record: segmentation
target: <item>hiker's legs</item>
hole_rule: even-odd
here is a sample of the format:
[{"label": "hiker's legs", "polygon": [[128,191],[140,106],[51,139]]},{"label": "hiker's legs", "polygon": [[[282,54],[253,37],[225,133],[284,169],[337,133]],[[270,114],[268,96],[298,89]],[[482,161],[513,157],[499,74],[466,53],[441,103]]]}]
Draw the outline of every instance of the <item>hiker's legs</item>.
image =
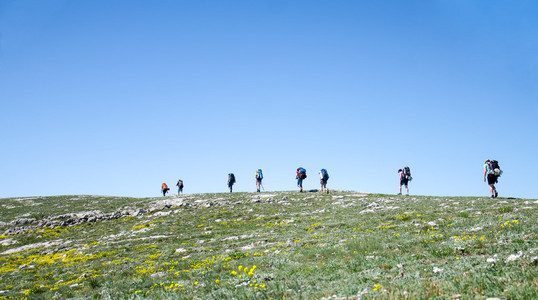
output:
[{"label": "hiker's legs", "polygon": [[494,184],[490,184],[489,187],[490,187],[491,197],[494,198],[496,196],[497,192]]},{"label": "hiker's legs", "polygon": [[399,194],[397,195],[401,195],[402,193],[402,185],[400,182],[399,189]]},{"label": "hiker's legs", "polygon": [[491,196],[492,198],[496,197],[497,193],[495,186],[495,184],[497,181],[497,177],[491,174],[488,174],[487,179],[488,184],[490,188]]},{"label": "hiker's legs", "polygon": [[405,185],[406,189],[406,195],[409,195],[409,190],[408,185]]}]

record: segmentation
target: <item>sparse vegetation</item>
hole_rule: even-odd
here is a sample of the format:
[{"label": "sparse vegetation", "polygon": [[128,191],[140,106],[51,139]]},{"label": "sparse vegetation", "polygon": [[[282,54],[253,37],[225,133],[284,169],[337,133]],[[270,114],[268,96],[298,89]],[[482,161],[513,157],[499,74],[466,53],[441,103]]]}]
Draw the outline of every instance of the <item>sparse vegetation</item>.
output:
[{"label": "sparse vegetation", "polygon": [[375,195],[350,192],[335,192],[328,196],[316,193],[269,192],[263,193],[205,194],[144,199],[86,196],[16,198],[0,199],[0,299],[42,299],[61,298],[98,299],[107,298],[142,299],[212,298],[217,299],[268,299],[344,297],[357,298],[465,298],[497,297],[511,299],[530,299],[538,297],[538,250],[536,217],[538,201],[525,199],[505,199]]}]

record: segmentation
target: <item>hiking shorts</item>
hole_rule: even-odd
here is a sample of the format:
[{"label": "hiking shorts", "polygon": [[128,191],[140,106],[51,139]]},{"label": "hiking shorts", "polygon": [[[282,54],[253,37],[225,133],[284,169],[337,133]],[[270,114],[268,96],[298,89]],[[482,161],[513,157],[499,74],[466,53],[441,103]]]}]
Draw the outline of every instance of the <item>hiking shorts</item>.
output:
[{"label": "hiking shorts", "polygon": [[487,176],[487,180],[488,184],[489,185],[497,183],[497,181],[498,177],[496,175],[492,174],[488,174]]},{"label": "hiking shorts", "polygon": [[328,180],[329,179],[320,179],[320,183],[326,185]]},{"label": "hiking shorts", "polygon": [[261,184],[262,180],[261,178],[256,178],[257,182]]},{"label": "hiking shorts", "polygon": [[408,186],[408,179],[406,178],[401,178],[400,181],[400,185],[403,186]]},{"label": "hiking shorts", "polygon": [[297,184],[299,187],[303,187],[302,186],[303,179],[301,178],[299,178],[297,182]]}]

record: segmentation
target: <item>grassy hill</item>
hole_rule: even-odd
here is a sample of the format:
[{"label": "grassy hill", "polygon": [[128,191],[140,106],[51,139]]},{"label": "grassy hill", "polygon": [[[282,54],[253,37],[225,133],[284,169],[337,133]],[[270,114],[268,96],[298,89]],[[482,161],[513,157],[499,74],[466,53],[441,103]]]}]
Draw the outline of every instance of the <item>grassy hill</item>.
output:
[{"label": "grassy hill", "polygon": [[287,192],[208,194],[141,199],[97,196],[73,196],[0,199],[0,299],[24,298],[33,299],[67,298],[180,299],[260,298],[264,299],[325,298],[424,298],[459,299],[496,297],[513,299],[538,298],[538,260],[537,215],[538,201],[526,199],[496,199],[469,197],[440,197],[379,195],[337,191],[330,194]]}]

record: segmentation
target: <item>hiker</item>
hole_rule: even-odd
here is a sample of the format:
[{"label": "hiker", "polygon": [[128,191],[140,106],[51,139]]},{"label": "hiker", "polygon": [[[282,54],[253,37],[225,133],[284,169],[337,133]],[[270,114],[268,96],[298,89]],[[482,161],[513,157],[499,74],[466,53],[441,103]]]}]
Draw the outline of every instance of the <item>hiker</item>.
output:
[{"label": "hiker", "polygon": [[163,194],[163,196],[166,196],[166,194],[169,190],[169,189],[166,184],[166,182],[165,184],[163,181],[161,190]]},{"label": "hiker", "polygon": [[496,198],[498,197],[498,193],[496,189],[495,185],[498,181],[498,178],[502,173],[499,166],[498,161],[494,160],[486,159],[484,166],[484,182],[486,182],[486,178],[490,189],[491,194],[491,198]]},{"label": "hiker", "polygon": [[303,188],[302,184],[303,180],[307,177],[305,168],[299,167],[297,170],[296,177],[297,181],[297,185],[300,189],[300,192],[303,192]]},{"label": "hiker", "polygon": [[402,169],[399,169],[398,171],[400,178],[399,192],[398,195],[402,195],[402,186],[405,186],[406,190],[406,195],[409,196],[409,190],[408,185],[410,180],[412,180],[410,170],[411,169],[407,166]]},{"label": "hiker", "polygon": [[183,195],[183,191],[184,185],[182,180],[180,179],[179,179],[176,185],[177,187],[178,185],[178,196],[179,196],[181,192],[181,195]]},{"label": "hiker", "polygon": [[233,185],[236,181],[235,176],[233,173],[229,173],[228,176],[228,186],[230,190],[230,193],[232,193],[232,189]]},{"label": "hiker", "polygon": [[328,181],[329,177],[328,173],[326,169],[321,169],[319,173],[320,179],[321,189],[321,193],[325,192],[323,191],[325,190],[328,195],[329,193],[329,191],[326,186]]},{"label": "hiker", "polygon": [[256,186],[257,192],[261,192],[260,191],[263,186],[262,184],[263,174],[261,169],[258,169],[256,172],[255,179],[256,177]]}]

